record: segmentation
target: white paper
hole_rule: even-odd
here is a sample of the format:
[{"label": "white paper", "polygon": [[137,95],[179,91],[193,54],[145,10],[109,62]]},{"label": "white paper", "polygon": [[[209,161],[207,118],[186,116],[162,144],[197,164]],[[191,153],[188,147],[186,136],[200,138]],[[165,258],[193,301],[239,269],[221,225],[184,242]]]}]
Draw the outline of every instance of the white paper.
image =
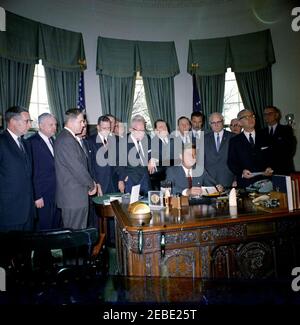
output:
[{"label": "white paper", "polygon": [[217,187],[212,186],[208,187],[203,186],[201,187],[202,189],[202,194],[205,195],[209,195],[217,193],[219,191],[215,188]]},{"label": "white paper", "polygon": [[251,176],[255,177],[256,176],[262,175],[265,173],[263,172],[253,172],[252,171]]},{"label": "white paper", "polygon": [[237,206],[236,190],[235,188],[232,188],[229,194],[229,206]]},{"label": "white paper", "polygon": [[130,199],[130,204],[131,204],[138,201],[139,199],[140,188],[140,184],[133,186],[132,187]]}]

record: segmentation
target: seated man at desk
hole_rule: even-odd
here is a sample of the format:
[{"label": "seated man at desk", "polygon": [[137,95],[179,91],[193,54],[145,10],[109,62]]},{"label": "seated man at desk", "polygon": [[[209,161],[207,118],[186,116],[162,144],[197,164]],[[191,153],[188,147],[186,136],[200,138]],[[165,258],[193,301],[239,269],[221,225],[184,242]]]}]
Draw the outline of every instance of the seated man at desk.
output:
[{"label": "seated man at desk", "polygon": [[196,169],[196,149],[195,145],[188,144],[184,146],[183,151],[180,155],[181,164],[177,166],[172,166],[167,168],[166,176],[166,180],[172,182],[172,193],[175,194],[179,193],[186,196],[199,196],[203,194],[203,190],[202,186],[216,186],[216,192],[223,192],[223,186],[219,184],[218,186],[214,180],[204,169],[202,174],[199,173],[199,168]]}]

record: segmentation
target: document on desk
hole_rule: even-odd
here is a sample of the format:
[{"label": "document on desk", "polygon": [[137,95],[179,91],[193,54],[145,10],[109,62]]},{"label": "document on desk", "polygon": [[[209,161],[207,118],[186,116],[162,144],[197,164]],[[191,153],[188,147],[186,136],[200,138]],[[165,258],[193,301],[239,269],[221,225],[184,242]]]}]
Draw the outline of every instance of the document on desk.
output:
[{"label": "document on desk", "polygon": [[132,187],[130,199],[130,204],[131,204],[138,201],[139,199],[140,188],[140,184],[133,186]]},{"label": "document on desk", "polygon": [[202,188],[202,194],[205,195],[209,195],[213,194],[218,193],[218,191],[216,187],[214,186],[204,186],[200,187]]}]

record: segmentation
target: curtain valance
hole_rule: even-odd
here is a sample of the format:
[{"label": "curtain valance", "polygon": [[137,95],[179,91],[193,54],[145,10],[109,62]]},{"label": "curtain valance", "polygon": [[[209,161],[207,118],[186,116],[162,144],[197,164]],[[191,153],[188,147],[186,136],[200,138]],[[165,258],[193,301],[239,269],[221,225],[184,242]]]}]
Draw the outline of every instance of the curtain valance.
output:
[{"label": "curtain valance", "polygon": [[10,12],[6,11],[6,32],[0,32],[0,56],[7,59],[23,63],[30,64],[38,62],[38,22],[28,19]]},{"label": "curtain valance", "polygon": [[102,74],[117,77],[129,77],[134,75],[138,70],[145,77],[157,77],[157,78],[174,76],[179,73],[179,69],[176,51],[174,42],[161,42],[139,41],[106,38],[102,37],[98,37],[97,60],[97,74]]},{"label": "curtain valance", "polygon": [[187,70],[190,74],[203,75],[214,75],[224,73],[228,67],[231,67],[234,72],[249,72],[259,70],[275,63],[275,57],[270,30],[265,30],[265,31],[221,38],[197,40],[189,40],[189,46],[188,65]]},{"label": "curtain valance", "polygon": [[7,32],[0,32],[0,57],[24,63],[37,63],[40,58],[45,66],[66,71],[78,71],[86,68],[86,64],[84,48],[82,34],[54,27],[37,22],[7,11],[6,14],[7,24]]}]

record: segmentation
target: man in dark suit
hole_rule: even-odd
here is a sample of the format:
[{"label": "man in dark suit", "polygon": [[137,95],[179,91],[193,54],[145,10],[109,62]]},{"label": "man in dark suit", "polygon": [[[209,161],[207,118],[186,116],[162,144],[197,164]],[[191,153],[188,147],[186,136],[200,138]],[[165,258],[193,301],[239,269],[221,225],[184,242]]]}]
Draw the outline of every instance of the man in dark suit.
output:
[{"label": "man in dark suit", "polygon": [[182,152],[180,156],[181,161],[181,165],[177,166],[172,166],[167,168],[167,175],[166,180],[172,182],[172,193],[175,194],[179,193],[183,195],[190,196],[197,196],[203,194],[202,186],[216,186],[216,191],[222,191],[223,189],[222,184],[216,184],[215,180],[207,173],[205,169],[201,168],[201,166],[197,165],[197,160],[196,147],[190,143],[185,145]]},{"label": "man in dark suit", "polygon": [[28,111],[24,107],[16,106],[8,109],[5,113],[5,118],[7,125],[7,129],[0,134],[0,214],[0,231],[19,230],[33,230],[34,208],[32,181],[32,162],[30,146],[26,141],[22,139],[22,136],[27,133],[31,125],[31,120]]},{"label": "man in dark suit", "polygon": [[224,119],[222,114],[215,112],[210,115],[209,119],[209,123],[212,131],[205,134],[204,139],[204,147],[205,157],[204,166],[209,175],[214,179],[217,184],[221,184],[226,187],[231,187],[233,182],[234,176],[227,164],[228,156],[229,141],[234,135],[230,132],[224,130]]},{"label": "man in dark suit", "polygon": [[37,209],[38,221],[36,227],[39,230],[46,230],[55,229],[60,227],[60,214],[56,206],[56,200],[55,198],[56,184],[54,158],[54,140],[53,136],[55,135],[57,128],[57,122],[55,117],[51,114],[47,113],[43,113],[38,117],[39,131],[34,135],[28,139],[31,145],[33,161],[33,181],[35,205]]},{"label": "man in dark suit", "polygon": [[193,111],[191,115],[191,125],[192,143],[195,144],[196,144],[197,138],[199,141],[204,132],[202,132],[203,122],[204,118],[203,114],[199,111]]},{"label": "man in dark suit", "polygon": [[291,126],[285,125],[280,124],[281,114],[280,110],[274,106],[268,106],[264,111],[264,118],[268,126],[260,131],[261,135],[266,142],[266,146],[268,146],[268,152],[271,166],[275,174],[288,175],[295,171],[293,159],[296,151],[296,147],[297,143]]},{"label": "man in dark suit", "polygon": [[255,133],[255,116],[252,111],[245,109],[238,113],[238,120],[243,129],[243,132],[231,138],[229,143],[228,164],[229,167],[236,177],[238,187],[246,187],[255,182],[261,179],[272,175],[273,171],[268,162],[267,151],[268,147],[264,145],[263,140],[260,135]]},{"label": "man in dark suit", "polygon": [[65,127],[58,136],[55,142],[54,149],[54,153],[56,176],[56,198],[58,207],[62,209],[62,219],[64,227],[74,229],[83,229],[87,227],[87,223],[89,204],[88,195],[94,195],[97,191],[97,187],[88,170],[88,164],[87,157],[81,144],[80,139],[77,135],[81,134],[84,124],[84,117],[82,112],[78,109],[73,108],[68,110],[65,114]]},{"label": "man in dark suit", "polygon": [[101,187],[102,194],[110,193],[113,192],[113,186],[112,179],[114,168],[114,166],[109,164],[108,151],[115,149],[110,147],[112,145],[110,140],[113,136],[110,136],[111,130],[111,122],[108,116],[101,116],[98,118],[97,129],[98,130],[97,134],[90,136],[88,139],[89,146],[91,150],[92,162],[92,172],[95,180],[98,186]]},{"label": "man in dark suit", "polygon": [[153,173],[156,165],[151,163],[151,141],[149,136],[145,134],[145,121],[143,117],[139,115],[137,115],[132,118],[130,132],[127,136],[127,148],[123,146],[119,146],[119,163],[118,172],[119,178],[118,187],[121,192],[130,193],[133,185],[141,184],[140,190],[141,194],[146,195],[151,188],[149,173]]},{"label": "man in dark suit", "polygon": [[155,190],[160,190],[160,181],[164,180],[166,176],[166,167],[174,165],[174,149],[173,138],[170,138],[169,133],[169,128],[167,122],[160,119],[154,122],[154,128],[155,136],[151,140],[151,156],[155,163],[155,172],[152,174],[150,176],[152,187]]}]

